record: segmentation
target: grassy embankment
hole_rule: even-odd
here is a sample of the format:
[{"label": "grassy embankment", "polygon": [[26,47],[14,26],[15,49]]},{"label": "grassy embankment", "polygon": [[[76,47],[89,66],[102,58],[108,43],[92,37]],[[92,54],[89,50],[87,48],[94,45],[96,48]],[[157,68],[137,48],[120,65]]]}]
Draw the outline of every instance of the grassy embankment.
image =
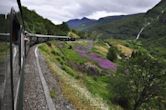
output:
[{"label": "grassy embankment", "polygon": [[[105,89],[106,89],[106,85],[104,82],[104,76],[102,79],[102,77],[96,80],[96,81],[91,77],[87,75],[80,72],[81,71],[76,70],[69,66],[69,63],[72,63],[80,65],[85,63],[88,62],[88,59],[82,57],[70,47],[69,44],[65,43],[60,44],[58,48],[54,41],[51,43],[43,44],[39,47],[47,62],[50,68],[54,74],[60,78],[60,87],[61,85],[63,95],[78,109],[85,109],[89,110],[98,109],[108,109],[108,107],[103,100],[96,96],[91,93],[97,93],[102,95],[106,97],[105,94],[108,94]],[[86,86],[88,86],[88,90],[87,88]],[[90,90],[91,92],[88,91]]]},{"label": "grassy embankment", "polygon": [[[102,68],[102,65],[100,68],[100,63],[92,59],[88,56],[83,56],[77,51],[77,47],[87,47],[90,45],[85,41],[78,41],[76,42],[68,42],[70,43],[62,42],[61,43],[55,42],[50,42],[46,44],[42,44],[39,48],[40,50],[44,56],[50,68],[54,74],[55,75],[59,77],[63,95],[78,109],[85,109],[89,110],[98,109],[104,109],[102,110],[110,109],[117,110],[121,109],[120,107],[112,104],[111,102],[111,98],[112,94],[109,90],[108,86],[110,78],[110,75],[115,74],[114,70]],[[96,42],[98,43],[93,43],[93,45],[88,49],[86,54],[91,55],[91,53],[94,53],[100,56],[101,56],[102,60],[106,61],[108,59],[105,59],[109,48],[107,44],[103,43],[100,43]]]}]

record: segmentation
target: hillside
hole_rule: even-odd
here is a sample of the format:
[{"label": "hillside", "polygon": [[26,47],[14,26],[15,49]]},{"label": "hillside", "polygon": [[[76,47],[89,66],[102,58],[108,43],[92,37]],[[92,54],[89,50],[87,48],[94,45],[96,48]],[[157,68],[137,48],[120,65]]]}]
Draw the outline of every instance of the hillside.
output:
[{"label": "hillside", "polygon": [[99,25],[100,25],[112,22],[113,21],[119,20],[120,19],[125,17],[127,16],[121,15],[119,16],[110,16],[101,18],[97,20],[91,19],[85,17],[81,19],[75,19],[67,21],[68,26],[72,29],[84,30],[85,29]]},{"label": "hillside", "polygon": [[136,38],[139,40],[141,40],[144,45],[147,49],[151,51],[152,54],[162,57],[166,58],[166,49],[165,51],[166,46],[165,41],[166,43],[166,6],[166,0],[161,0],[158,4],[151,9],[149,10],[145,13],[136,14],[132,15],[120,16],[115,16],[102,18],[96,21],[95,23],[87,25],[80,26],[80,27],[76,29],[85,33],[93,34],[93,38],[95,35],[96,37],[101,39],[118,38],[128,40],[130,39],[135,40]]},{"label": "hillside", "polygon": [[[165,63],[156,63],[159,61],[156,59],[151,57],[148,51],[141,45],[137,42],[131,41],[112,39],[106,41],[100,41],[96,42],[92,40],[80,40],[73,42],[65,42],[51,41],[43,44],[39,46],[40,53],[42,53],[46,60],[50,70],[53,72],[54,76],[58,76],[63,95],[74,107],[79,108],[81,107],[84,110],[148,110],[165,110],[166,106],[165,105],[165,84],[161,81],[165,81],[165,74],[163,73],[165,70]],[[141,99],[137,101],[141,104],[138,106],[136,105],[137,98]],[[151,77],[156,79],[154,80],[150,80]],[[150,95],[154,93],[154,96]],[[145,102],[143,101],[149,99]],[[136,107],[137,109],[133,109]],[[153,86],[149,85],[152,84]]]},{"label": "hillside", "polygon": [[28,8],[24,7],[22,7],[23,13],[23,17],[26,31],[33,32],[31,33],[44,34],[60,35],[67,35],[67,34],[69,30],[69,29],[66,23],[62,23],[61,25],[56,25],[54,24],[49,20],[45,18],[44,18],[36,13],[34,10],[29,10]]},{"label": "hillside", "polygon": [[[126,15],[114,16],[110,16],[102,18],[101,18],[90,24],[83,23],[78,21],[76,22],[80,25],[77,25],[77,29],[70,25],[70,22],[67,22],[70,28],[73,28],[80,31],[84,32],[100,34],[102,38],[109,38],[110,36],[118,38],[127,38],[132,36],[136,36],[139,31],[139,28],[141,28],[141,24],[142,20],[141,18],[145,15],[143,14],[137,14],[133,15]],[[73,21],[72,19],[71,21]]]},{"label": "hillside", "polygon": [[164,0],[162,0],[162,1],[146,13],[144,18],[145,22],[145,23],[150,22],[150,25],[146,28],[145,29],[141,35],[142,41],[144,43],[145,47],[147,47],[150,51],[151,49],[151,53],[157,56],[166,58],[166,43],[165,45],[166,39],[166,30],[165,32],[166,28],[166,1]]},{"label": "hillside", "polygon": [[85,18],[87,17],[85,17],[81,19],[77,19],[69,20],[67,23],[70,28],[75,29],[82,27],[85,27],[89,25],[93,25],[96,21],[96,20]]},{"label": "hillside", "polygon": [[147,39],[148,38],[160,38],[166,35],[165,28],[166,30],[166,6],[165,8],[166,4],[166,1],[164,0],[163,0],[153,8],[151,9],[145,14],[144,19],[144,23],[145,25],[148,21],[150,24],[145,30],[142,35],[142,37]]},{"label": "hillside", "polygon": [[[132,15],[120,16],[115,16],[102,18],[98,20],[92,24],[84,25],[84,24],[80,22],[81,26],[80,24],[78,28],[77,26],[77,30],[85,32],[94,33],[100,34],[100,37],[105,38],[110,38],[110,37],[126,39],[131,38],[129,39],[134,39],[136,38],[138,33],[140,32],[141,28],[146,27],[141,34],[141,38],[147,38],[152,37],[151,35],[152,33],[153,37],[166,35],[165,34],[166,14],[165,10],[166,2],[165,0],[163,0],[154,7],[145,13],[136,14]],[[147,26],[146,26],[149,22],[151,24]]]},{"label": "hillside", "polygon": [[144,14],[138,14],[134,15],[131,15],[123,16],[117,19],[111,20],[107,20],[107,22],[103,20],[105,22],[101,23],[100,22],[93,26],[89,26],[89,27],[83,29],[83,31],[90,32],[95,32],[101,34],[101,36],[99,37],[106,38],[110,38],[110,36],[116,38],[122,38],[124,39],[129,38],[133,36],[136,36],[138,32],[140,27],[142,26],[140,25],[142,21],[141,19],[143,15]]}]

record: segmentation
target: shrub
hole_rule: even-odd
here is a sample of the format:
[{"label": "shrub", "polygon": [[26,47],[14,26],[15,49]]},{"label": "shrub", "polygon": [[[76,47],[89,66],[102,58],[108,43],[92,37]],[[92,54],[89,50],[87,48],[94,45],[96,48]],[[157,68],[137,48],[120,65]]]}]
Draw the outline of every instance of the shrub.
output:
[{"label": "shrub", "polygon": [[50,42],[46,42],[46,44],[50,47],[52,47],[52,44]]},{"label": "shrub", "polygon": [[115,62],[117,59],[117,49],[115,47],[111,47],[110,46],[109,51],[107,55],[107,58],[111,61]]},{"label": "shrub", "polygon": [[72,49],[72,48],[71,44],[68,48],[68,49]]}]

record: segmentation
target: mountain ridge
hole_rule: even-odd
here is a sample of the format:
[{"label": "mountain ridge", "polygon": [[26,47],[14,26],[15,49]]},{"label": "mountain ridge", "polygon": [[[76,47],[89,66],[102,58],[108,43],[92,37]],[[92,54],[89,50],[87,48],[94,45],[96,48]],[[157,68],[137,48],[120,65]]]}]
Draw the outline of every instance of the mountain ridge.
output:
[{"label": "mountain ridge", "polygon": [[66,22],[70,28],[75,29],[79,28],[80,27],[85,26],[83,27],[90,25],[96,25],[98,23],[106,23],[118,20],[127,17],[125,16],[130,16],[135,15],[133,14],[131,15],[120,15],[110,16],[102,17],[96,20],[95,19],[91,19],[86,17],[84,17],[81,19],[72,19]]},{"label": "mountain ridge", "polygon": [[[84,24],[79,25],[75,28],[68,26],[71,28],[76,29],[76,30],[90,33],[94,33],[94,32],[101,35],[102,34],[101,38],[110,38],[108,37],[120,38],[124,39],[128,38],[135,39],[142,28],[146,25],[150,23],[152,23],[146,27],[140,34],[141,34],[141,38],[148,38],[151,32],[152,33],[153,33],[154,30],[151,28],[159,28],[162,26],[154,26],[154,24],[161,24],[163,27],[166,21],[166,14],[165,16],[166,10],[165,8],[166,4],[166,0],[161,0],[159,3],[145,13],[141,13],[129,15],[111,16],[101,18],[95,22],[91,24]],[[161,33],[159,32],[163,30],[163,28],[161,30],[157,29],[155,29],[160,31],[155,33]],[[153,34],[152,35],[158,36],[157,35]],[[147,31],[152,31],[150,32]],[[67,23],[68,25],[68,22]]]},{"label": "mountain ridge", "polygon": [[81,25],[85,25],[92,24],[97,20],[87,18],[85,17],[84,17],[80,19],[74,19],[67,21],[68,26],[71,28],[77,28],[81,26]]}]

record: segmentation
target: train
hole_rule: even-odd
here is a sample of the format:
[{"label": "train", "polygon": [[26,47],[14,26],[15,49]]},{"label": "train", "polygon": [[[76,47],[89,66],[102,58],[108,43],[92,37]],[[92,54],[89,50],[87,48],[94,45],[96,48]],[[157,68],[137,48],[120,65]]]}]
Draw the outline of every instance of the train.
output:
[{"label": "train", "polygon": [[21,1],[19,0],[0,0],[0,110],[22,110],[23,108],[23,100],[24,78],[24,70],[25,60],[28,53],[30,47],[38,43],[46,42],[50,40],[69,41],[74,41],[77,39],[66,36],[62,36],[44,35],[34,34],[27,32],[24,23],[23,13],[21,7]]},{"label": "train", "polygon": [[29,44],[24,32],[25,29],[22,15],[21,4],[20,0],[0,0],[0,110],[22,110],[23,108],[23,92],[24,68],[25,58],[27,53],[28,53]]}]

